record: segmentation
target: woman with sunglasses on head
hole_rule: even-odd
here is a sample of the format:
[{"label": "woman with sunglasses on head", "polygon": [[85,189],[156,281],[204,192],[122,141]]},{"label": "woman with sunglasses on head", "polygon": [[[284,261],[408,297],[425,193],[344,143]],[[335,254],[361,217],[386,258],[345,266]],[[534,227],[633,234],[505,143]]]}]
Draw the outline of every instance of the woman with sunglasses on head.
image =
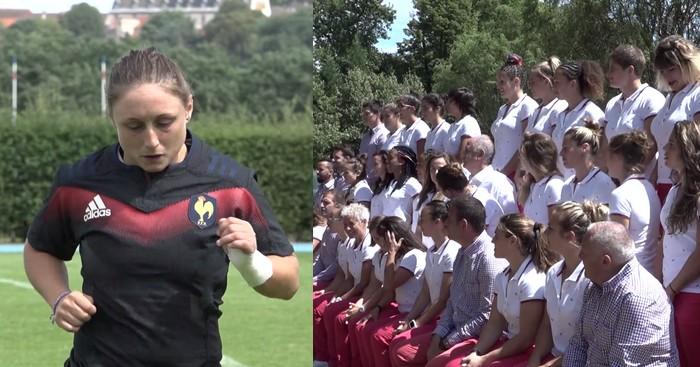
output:
[{"label": "woman with sunglasses on head", "polygon": [[557,97],[554,82],[555,71],[561,63],[559,59],[555,56],[551,56],[547,61],[543,61],[532,67],[528,78],[528,82],[532,97],[539,102],[539,106],[533,112],[528,119],[528,126],[526,131],[531,133],[540,132],[551,136],[558,114],[567,109],[567,102]]},{"label": "woman with sunglasses on head", "polygon": [[690,41],[678,35],[672,35],[661,40],[654,51],[654,64],[656,71],[657,84],[660,90],[668,93],[665,103],[651,123],[651,132],[660,156],[657,161],[656,188],[660,201],[664,204],[666,196],[672,185],[671,169],[667,166],[663,158],[666,154],[664,149],[675,124],[679,121],[700,119],[700,49]]},{"label": "woman with sunglasses on head", "polygon": [[494,168],[509,177],[513,176],[519,164],[517,150],[523,140],[523,134],[527,126],[529,117],[537,107],[536,101],[523,92],[524,80],[524,73],[523,58],[511,52],[507,57],[505,62],[497,74],[497,85],[500,96],[507,102],[500,107],[495,121],[491,124],[491,132],[494,139],[495,153],[492,164]]},{"label": "woman with sunglasses on head", "polygon": [[505,271],[498,274],[494,283],[493,306],[487,324],[473,343],[465,343],[462,347],[453,349],[452,353],[439,355],[428,364],[429,367],[445,366],[452,367],[510,366],[528,359],[528,353],[532,349],[545,307],[544,296],[544,288],[547,270],[555,260],[555,256],[544,245],[544,229],[542,225],[534,222],[521,214],[509,214],[502,217],[493,240],[496,258],[505,258],[510,265]]}]

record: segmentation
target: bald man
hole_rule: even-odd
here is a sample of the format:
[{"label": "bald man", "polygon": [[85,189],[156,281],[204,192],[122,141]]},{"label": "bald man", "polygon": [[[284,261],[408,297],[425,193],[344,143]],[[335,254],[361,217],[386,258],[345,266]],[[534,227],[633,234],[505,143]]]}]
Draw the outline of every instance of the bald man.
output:
[{"label": "bald man", "polygon": [[563,366],[678,366],[679,362],[672,336],[671,321],[671,304],[662,286],[657,279],[641,266],[635,258],[635,246],[626,229],[620,224],[608,221],[591,224],[583,239],[580,255],[585,268],[585,273],[592,283],[584,293],[581,315],[563,361]]}]

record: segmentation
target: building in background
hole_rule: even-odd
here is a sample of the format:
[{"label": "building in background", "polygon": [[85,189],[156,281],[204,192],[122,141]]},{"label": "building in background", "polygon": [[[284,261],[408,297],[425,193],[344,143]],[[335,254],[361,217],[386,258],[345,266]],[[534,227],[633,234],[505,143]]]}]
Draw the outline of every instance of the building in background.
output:
[{"label": "building in background", "polygon": [[140,30],[147,22],[153,14],[159,13],[165,11],[180,11],[187,15],[192,21],[196,30],[201,31],[205,25],[214,18],[221,4],[222,0],[115,0],[112,10],[105,16],[105,24],[108,34],[118,38],[128,35],[132,37],[138,37]]}]

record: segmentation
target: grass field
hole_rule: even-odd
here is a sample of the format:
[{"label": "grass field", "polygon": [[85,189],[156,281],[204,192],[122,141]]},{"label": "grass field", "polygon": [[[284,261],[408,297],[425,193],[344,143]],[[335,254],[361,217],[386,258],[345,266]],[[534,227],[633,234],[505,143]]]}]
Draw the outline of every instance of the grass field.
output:
[{"label": "grass field", "polygon": [[[222,361],[222,367],[272,367],[276,366],[303,367],[312,365],[311,348],[311,253],[299,253],[301,286],[296,296],[290,301],[278,301],[260,296],[247,286],[235,270],[229,271],[229,283],[222,308],[223,314],[219,321],[225,357]],[[62,366],[69,353],[72,343],[72,335],[50,324],[48,317],[50,309],[29,284],[24,273],[21,254],[0,254],[0,367],[31,367]],[[70,280],[72,289],[80,289],[81,284],[79,259],[77,255],[69,265]]]}]

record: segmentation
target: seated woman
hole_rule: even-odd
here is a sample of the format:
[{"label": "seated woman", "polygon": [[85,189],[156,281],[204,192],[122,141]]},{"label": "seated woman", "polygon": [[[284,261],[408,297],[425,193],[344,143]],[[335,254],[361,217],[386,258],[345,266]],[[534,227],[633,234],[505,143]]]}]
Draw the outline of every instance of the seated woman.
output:
[{"label": "seated woman", "polygon": [[385,271],[384,280],[381,294],[369,300],[365,306],[367,313],[356,325],[361,359],[366,361],[375,366],[390,366],[388,347],[393,338],[395,329],[413,307],[421,288],[421,279],[425,266],[425,247],[413,236],[407,223],[397,217],[387,217],[380,223],[377,231],[379,236],[383,235],[387,251],[384,263]]},{"label": "seated woman", "polygon": [[393,366],[399,366],[403,361],[396,359],[400,354],[404,360],[414,360],[413,356],[406,357],[407,354],[411,354],[412,345],[416,344],[417,339],[424,339],[425,334],[429,340],[437,324],[437,320],[445,308],[450,294],[450,288],[452,281],[453,264],[461,245],[447,237],[447,223],[448,211],[446,202],[436,200],[426,204],[421,214],[420,221],[423,234],[430,236],[435,246],[427,251],[423,285],[420,293],[412,309],[395,330],[396,335],[391,343],[389,355]]},{"label": "seated woman", "polygon": [[583,264],[579,256],[580,248],[583,236],[591,223],[607,220],[608,212],[607,205],[585,201],[583,204],[569,201],[556,206],[550,218],[546,233],[547,239],[547,245],[550,250],[561,255],[563,259],[552,266],[547,273],[544,294],[546,302],[545,313],[536,338],[535,348],[528,361],[517,365],[519,367],[553,367],[562,365],[563,355],[575,330],[574,326],[579,318],[582,305],[583,295],[590,282],[585,276]]},{"label": "seated woman", "polygon": [[495,256],[507,260],[510,266],[503,272],[497,275],[494,285],[494,303],[496,307],[491,309],[489,320],[477,339],[472,339],[462,342],[459,346],[439,355],[429,362],[428,367],[445,366],[465,366],[469,367],[492,366],[510,366],[528,359],[528,352],[532,350],[536,335],[545,309],[544,290],[546,271],[553,262],[554,256],[544,245],[542,225],[534,222],[521,214],[510,214],[502,217],[493,240],[495,247]]}]

